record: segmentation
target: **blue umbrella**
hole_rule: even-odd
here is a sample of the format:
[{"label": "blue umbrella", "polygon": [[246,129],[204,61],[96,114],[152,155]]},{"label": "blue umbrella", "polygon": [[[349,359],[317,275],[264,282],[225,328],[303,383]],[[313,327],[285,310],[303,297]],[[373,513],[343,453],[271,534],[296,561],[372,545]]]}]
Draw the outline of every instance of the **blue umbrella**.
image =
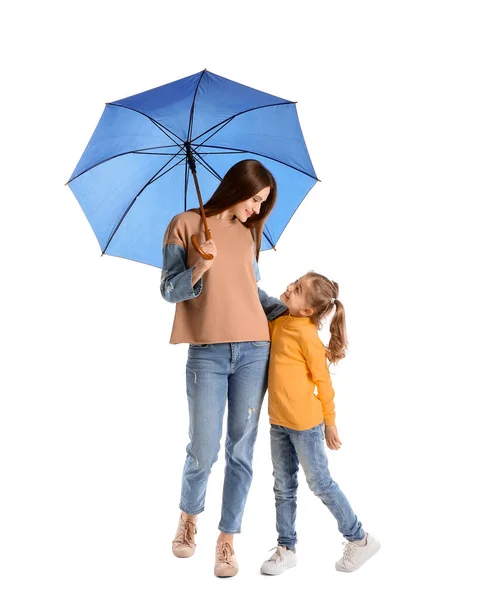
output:
[{"label": "blue umbrella", "polygon": [[[278,200],[264,227],[262,250],[273,249],[289,221],[306,195],[318,180],[311,162],[299,123],[295,103],[243,85],[205,70],[194,75],[115,102],[108,103],[96,128],[68,183],[84,212],[99,242],[102,253],[129,259],[158,267],[162,267],[162,238],[169,222],[178,213],[201,205],[200,193],[206,200],[211,196],[223,176],[234,163],[247,158],[258,159],[272,172],[277,182]],[[194,175],[194,185],[189,185],[190,172]]]}]

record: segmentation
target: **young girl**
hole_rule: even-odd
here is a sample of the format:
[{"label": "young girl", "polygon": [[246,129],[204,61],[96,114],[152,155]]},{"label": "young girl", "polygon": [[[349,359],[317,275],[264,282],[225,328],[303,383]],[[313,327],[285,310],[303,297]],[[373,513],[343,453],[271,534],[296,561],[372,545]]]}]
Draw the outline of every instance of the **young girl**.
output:
[{"label": "young girl", "polygon": [[[297,538],[295,528],[299,462],[303,469],[309,486],[328,508],[337,520],[339,529],[346,540],[343,557],[336,563],[336,570],[346,572],[355,571],[379,550],[380,544],[371,534],[365,533],[346,497],[330,476],[324,441],[331,450],[339,449],[341,444],[335,424],[334,395],[326,359],[335,364],[344,357],[347,343],[346,338],[344,307],[338,299],[338,285],[320,274],[310,272],[288,286],[279,299],[288,307],[288,314],[270,322],[271,346],[268,387],[271,430],[271,450],[275,482],[274,486],[278,543],[276,551],[261,567],[261,573],[275,575],[297,564],[295,549]],[[336,308],[330,327],[331,336],[327,352],[318,335],[321,322]],[[316,385],[318,394],[313,393]]]}]

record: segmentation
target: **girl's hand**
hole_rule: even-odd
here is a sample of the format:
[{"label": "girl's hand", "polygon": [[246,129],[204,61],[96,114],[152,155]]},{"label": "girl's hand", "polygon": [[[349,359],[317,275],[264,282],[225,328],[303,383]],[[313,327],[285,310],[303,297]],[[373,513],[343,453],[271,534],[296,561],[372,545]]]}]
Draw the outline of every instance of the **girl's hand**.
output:
[{"label": "girl's hand", "polygon": [[341,448],[342,443],[339,438],[336,426],[326,426],[325,429],[326,443],[328,447],[332,450],[337,450]]}]

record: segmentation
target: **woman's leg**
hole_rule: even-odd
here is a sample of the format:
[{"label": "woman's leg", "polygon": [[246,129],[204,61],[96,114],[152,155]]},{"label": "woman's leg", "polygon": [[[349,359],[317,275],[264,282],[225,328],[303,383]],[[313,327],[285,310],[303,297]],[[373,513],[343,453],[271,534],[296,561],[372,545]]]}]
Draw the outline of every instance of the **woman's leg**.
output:
[{"label": "woman's leg", "polygon": [[230,344],[213,344],[204,346],[190,346],[188,356],[186,372],[189,413],[189,432],[190,442],[187,447],[187,456],[183,471],[180,510],[189,515],[196,515],[204,510],[206,489],[211,468],[218,456],[227,393],[230,356]]},{"label": "woman's leg", "polygon": [[352,509],[346,497],[331,476],[329,472],[324,435],[324,424],[322,423],[312,429],[301,431],[288,430],[299,458],[300,463],[304,470],[307,482],[314,494],[320,498],[337,520],[339,530],[347,540],[352,541],[361,540],[366,536],[362,526]]},{"label": "woman's leg", "polygon": [[293,551],[297,542],[297,536],[295,528],[297,507],[298,474],[299,462],[296,451],[286,428],[271,424],[270,434],[271,438],[271,454],[273,466],[275,503],[276,509],[276,525],[278,536],[277,542],[279,546],[284,546]]},{"label": "woman's leg", "polygon": [[[240,533],[241,522],[252,477],[252,462],[254,446],[257,434],[259,417],[264,395],[267,387],[267,378],[270,342],[243,342],[230,344],[232,353],[231,358],[228,394],[228,416],[226,446],[226,462],[221,519],[219,525],[219,530],[224,534]],[[225,540],[232,544],[232,538],[224,536],[218,541]]]}]

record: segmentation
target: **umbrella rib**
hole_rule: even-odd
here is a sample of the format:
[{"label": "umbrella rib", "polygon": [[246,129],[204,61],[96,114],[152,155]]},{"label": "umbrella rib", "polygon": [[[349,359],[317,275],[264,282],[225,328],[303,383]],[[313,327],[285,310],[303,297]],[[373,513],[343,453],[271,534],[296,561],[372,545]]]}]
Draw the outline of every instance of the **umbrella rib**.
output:
[{"label": "umbrella rib", "polygon": [[207,148],[213,148],[227,150],[234,150],[239,152],[252,154],[258,156],[260,156],[281,164],[299,172],[317,181],[321,181],[317,177],[310,174],[303,170],[288,164],[282,161],[267,155],[259,153],[254,151],[241,149],[223,147],[221,146],[201,146]]},{"label": "umbrella rib", "polygon": [[168,145],[161,145],[144,148],[142,148],[138,150],[132,150],[135,151],[141,151],[158,149],[167,148],[172,148],[177,147],[181,149],[183,149],[183,146],[180,144],[172,144]]},{"label": "umbrella rib", "polygon": [[267,231],[265,231],[266,229],[268,230],[267,226],[265,225],[263,230],[263,234],[264,236],[275,250],[275,243],[272,241],[271,236],[268,235]]},{"label": "umbrella rib", "polygon": [[194,151],[194,155],[197,161],[209,172],[213,175],[220,181],[222,181],[222,178],[204,158],[199,153],[195,152]]},{"label": "umbrella rib", "polygon": [[219,155],[236,154],[240,154],[247,153],[244,151],[227,151],[222,152],[210,152],[200,153],[201,156],[212,156]]},{"label": "umbrella rib", "polygon": [[117,225],[111,235],[104,249],[103,250],[102,255],[105,253],[113,238],[129,211],[143,191],[158,179],[180,164],[185,160],[186,156],[178,162],[169,169],[160,175],[158,175],[177,155],[175,155],[160,168],[156,172],[150,179],[141,189],[136,195],[129,205],[120,219]]},{"label": "umbrella rib", "polygon": [[[284,102],[269,104],[248,109],[235,114],[218,123],[212,127],[202,133],[191,141],[194,142],[214,129],[221,125],[225,126],[232,120],[237,117],[243,114],[264,108],[276,106],[288,105],[292,104],[296,104],[296,102],[288,101],[284,101]],[[216,131],[212,134],[215,135]]]},{"label": "umbrella rib", "polygon": [[201,73],[199,80],[197,83],[194,93],[194,95],[190,112],[189,121],[187,140],[188,143],[191,139],[192,132],[193,126],[193,121],[195,105],[196,97],[198,90],[200,84],[203,77],[206,72],[205,68]]},{"label": "umbrella rib", "polygon": [[174,136],[183,143],[184,141],[182,138],[164,126],[159,123],[151,117],[143,112],[136,109],[119,104],[115,103],[108,103],[108,105],[113,106],[124,108],[124,109],[131,110],[147,118],[161,131],[175,143],[178,143],[174,139],[173,140],[169,134]]},{"label": "umbrella rib", "polygon": [[[155,182],[156,181],[165,175],[173,169],[178,166],[185,160],[186,160],[186,156],[182,158],[175,164],[164,172],[159,175],[148,182],[148,185]],[[171,160],[165,164],[163,168],[171,162]],[[179,155],[174,155],[177,156]]]},{"label": "umbrella rib", "polygon": [[[315,184],[313,184],[304,197],[293,212],[290,217],[285,224],[280,234],[278,235],[276,243],[278,243],[278,242],[285,230],[288,225],[297,211],[304,201],[307,195]],[[319,181],[321,180],[316,180]]]},{"label": "umbrella rib", "polygon": [[[173,146],[157,146],[155,147],[144,148],[139,150],[132,150],[111,156],[93,165],[77,175],[68,181],[67,184],[71,183],[73,181],[82,175],[94,168],[106,162],[119,157],[134,153],[142,153],[140,154],[146,153],[143,151],[161,148],[171,147]],[[180,145],[177,145],[180,150],[174,154],[174,156],[178,155],[182,148]]]},{"label": "umbrella rib", "polygon": [[[235,118],[231,117],[224,122],[219,129],[217,129],[203,141],[195,146],[195,148],[198,148],[202,146],[210,139],[214,136],[220,131]],[[207,130],[209,131],[213,130],[211,129],[212,130]]]},{"label": "umbrella rib", "polygon": [[134,154],[148,155],[167,156],[174,156],[178,155],[178,153],[160,152],[153,152],[145,151],[133,150],[135,151],[130,151]]}]

